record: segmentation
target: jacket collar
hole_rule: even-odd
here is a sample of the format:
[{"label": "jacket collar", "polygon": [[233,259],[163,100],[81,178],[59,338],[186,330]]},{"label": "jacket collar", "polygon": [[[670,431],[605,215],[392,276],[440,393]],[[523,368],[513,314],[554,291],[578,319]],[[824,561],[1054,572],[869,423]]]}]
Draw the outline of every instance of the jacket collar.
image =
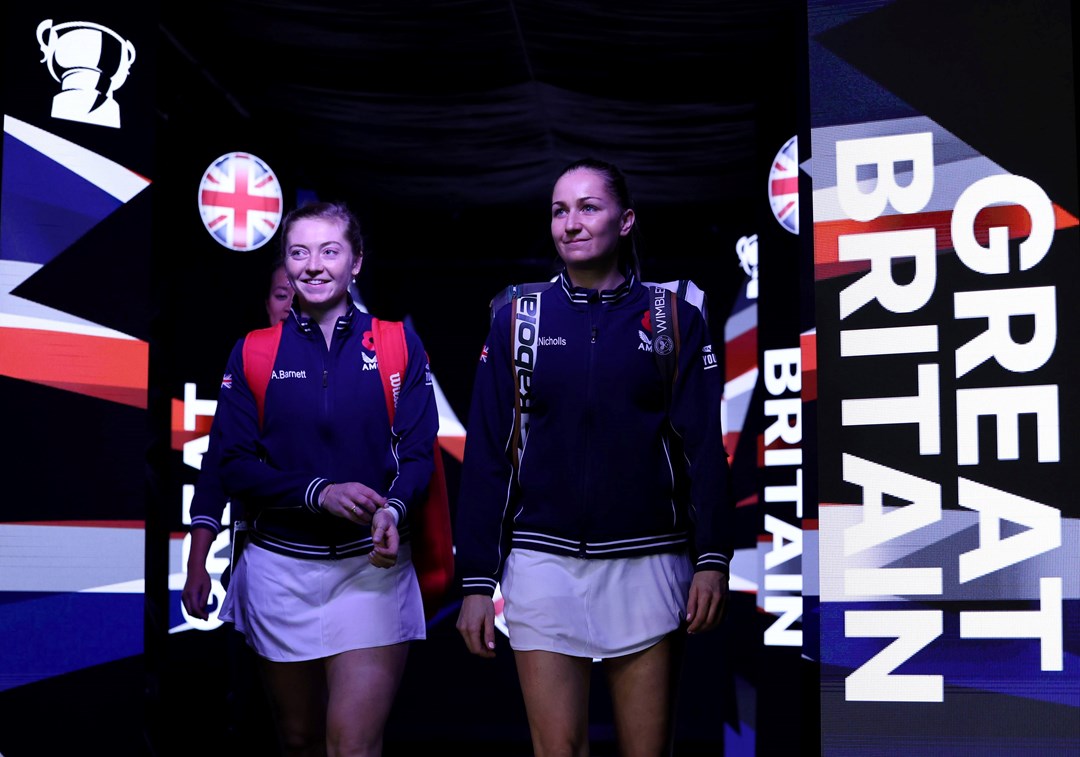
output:
[{"label": "jacket collar", "polygon": [[[624,281],[614,289],[600,291],[598,295],[601,303],[612,303],[620,301],[627,297],[636,285],[637,281],[633,271],[623,270]],[[576,303],[586,303],[597,296],[596,290],[579,287],[575,287],[571,282],[565,268],[559,273],[559,283],[570,301]]]},{"label": "jacket collar", "polygon": [[[351,298],[347,302],[347,308],[345,313],[339,317],[335,325],[335,332],[344,332],[350,330],[354,325],[357,315],[360,311],[356,308]],[[308,334],[314,333],[316,328],[311,319],[306,316],[302,316],[294,303],[289,316],[289,320],[294,323],[303,333]]]}]

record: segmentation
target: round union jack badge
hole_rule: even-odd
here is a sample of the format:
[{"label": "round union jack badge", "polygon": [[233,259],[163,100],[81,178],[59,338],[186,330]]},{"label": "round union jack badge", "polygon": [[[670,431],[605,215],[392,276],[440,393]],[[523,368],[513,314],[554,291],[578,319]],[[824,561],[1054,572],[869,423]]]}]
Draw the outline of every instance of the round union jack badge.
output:
[{"label": "round union jack badge", "polygon": [[233,250],[248,251],[261,247],[271,239],[281,222],[283,203],[281,187],[275,175],[263,161],[250,153],[234,152],[219,157],[205,170],[199,189],[198,204],[203,223],[208,232],[222,245]]},{"label": "round union jack badge", "polygon": [[794,136],[785,143],[775,157],[769,174],[768,193],[771,209],[776,220],[788,231],[795,234],[799,234],[798,181],[798,167],[797,136]]}]

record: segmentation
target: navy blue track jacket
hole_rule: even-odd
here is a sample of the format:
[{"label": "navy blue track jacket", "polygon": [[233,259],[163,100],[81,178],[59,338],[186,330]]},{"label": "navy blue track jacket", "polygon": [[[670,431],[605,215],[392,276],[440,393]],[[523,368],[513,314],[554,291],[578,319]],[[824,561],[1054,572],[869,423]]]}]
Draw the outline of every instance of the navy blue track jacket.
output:
[{"label": "navy blue track jacket", "polygon": [[[632,276],[615,290],[600,292],[572,287],[564,271],[558,282],[539,294],[539,327],[530,335],[531,312],[515,321],[522,338],[515,348],[510,304],[496,313],[477,368],[470,409],[455,529],[456,560],[464,594],[493,594],[509,548],[525,548],[580,558],[613,558],[689,550],[698,570],[728,570],[732,554],[731,525],[733,505],[721,421],[723,377],[704,318],[694,304],[678,299],[678,322],[681,346],[669,413],[665,406],[667,391],[651,346],[651,291]],[[526,404],[528,428],[517,474],[514,468],[515,395]],[[514,376],[515,359],[524,370]]]},{"label": "navy blue track jacket", "polygon": [[392,430],[371,336],[371,316],[350,305],[338,322],[328,349],[319,327],[294,312],[283,322],[281,339],[265,398],[264,421],[260,430],[256,402],[244,375],[241,338],[230,353],[213,426],[220,448],[220,476],[228,495],[243,502],[251,540],[267,549],[302,558],[329,559],[367,554],[372,548],[370,528],[326,513],[318,504],[319,495],[330,483],[358,481],[385,495],[397,514],[402,540],[407,539],[409,507],[422,501],[433,471],[433,451],[439,420],[427,356],[418,335],[406,326],[408,361]]}]

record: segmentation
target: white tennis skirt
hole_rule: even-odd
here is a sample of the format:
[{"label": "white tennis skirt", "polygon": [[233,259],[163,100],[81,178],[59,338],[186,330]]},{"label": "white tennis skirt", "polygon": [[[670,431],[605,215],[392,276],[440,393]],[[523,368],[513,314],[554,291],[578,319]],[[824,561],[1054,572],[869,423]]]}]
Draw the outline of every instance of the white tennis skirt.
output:
[{"label": "white tennis skirt", "polygon": [[248,542],[236,565],[218,617],[234,624],[257,654],[271,661],[290,662],[323,658],[353,649],[378,647],[427,637],[421,595],[408,544],[401,544],[396,565],[387,569],[372,566],[366,555],[336,560],[308,560],[281,555]]},{"label": "white tennis skirt", "polygon": [[532,550],[513,549],[509,554],[502,578],[503,612],[511,648],[517,651],[543,650],[577,657],[602,658],[626,655],[648,648],[679,627],[685,616],[693,569],[688,553],[661,554],[630,558],[586,559],[554,555]]}]

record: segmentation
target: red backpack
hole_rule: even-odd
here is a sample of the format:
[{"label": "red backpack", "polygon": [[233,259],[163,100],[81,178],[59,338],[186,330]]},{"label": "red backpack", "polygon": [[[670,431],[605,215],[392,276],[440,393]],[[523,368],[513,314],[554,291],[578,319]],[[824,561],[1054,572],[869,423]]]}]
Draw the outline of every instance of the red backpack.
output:
[{"label": "red backpack", "polygon": [[[412,557],[424,603],[425,615],[429,620],[440,608],[453,580],[454,564],[452,529],[442,453],[437,438],[434,445],[434,471],[426,493],[426,500],[419,505],[410,522],[413,548]],[[242,354],[245,376],[256,400],[260,427],[263,421],[265,397],[282,332],[282,323],[250,332],[245,339]],[[408,357],[406,341],[402,322],[372,319],[372,334],[389,417],[392,425],[396,409],[395,394],[391,385],[391,376],[405,373]]]}]

